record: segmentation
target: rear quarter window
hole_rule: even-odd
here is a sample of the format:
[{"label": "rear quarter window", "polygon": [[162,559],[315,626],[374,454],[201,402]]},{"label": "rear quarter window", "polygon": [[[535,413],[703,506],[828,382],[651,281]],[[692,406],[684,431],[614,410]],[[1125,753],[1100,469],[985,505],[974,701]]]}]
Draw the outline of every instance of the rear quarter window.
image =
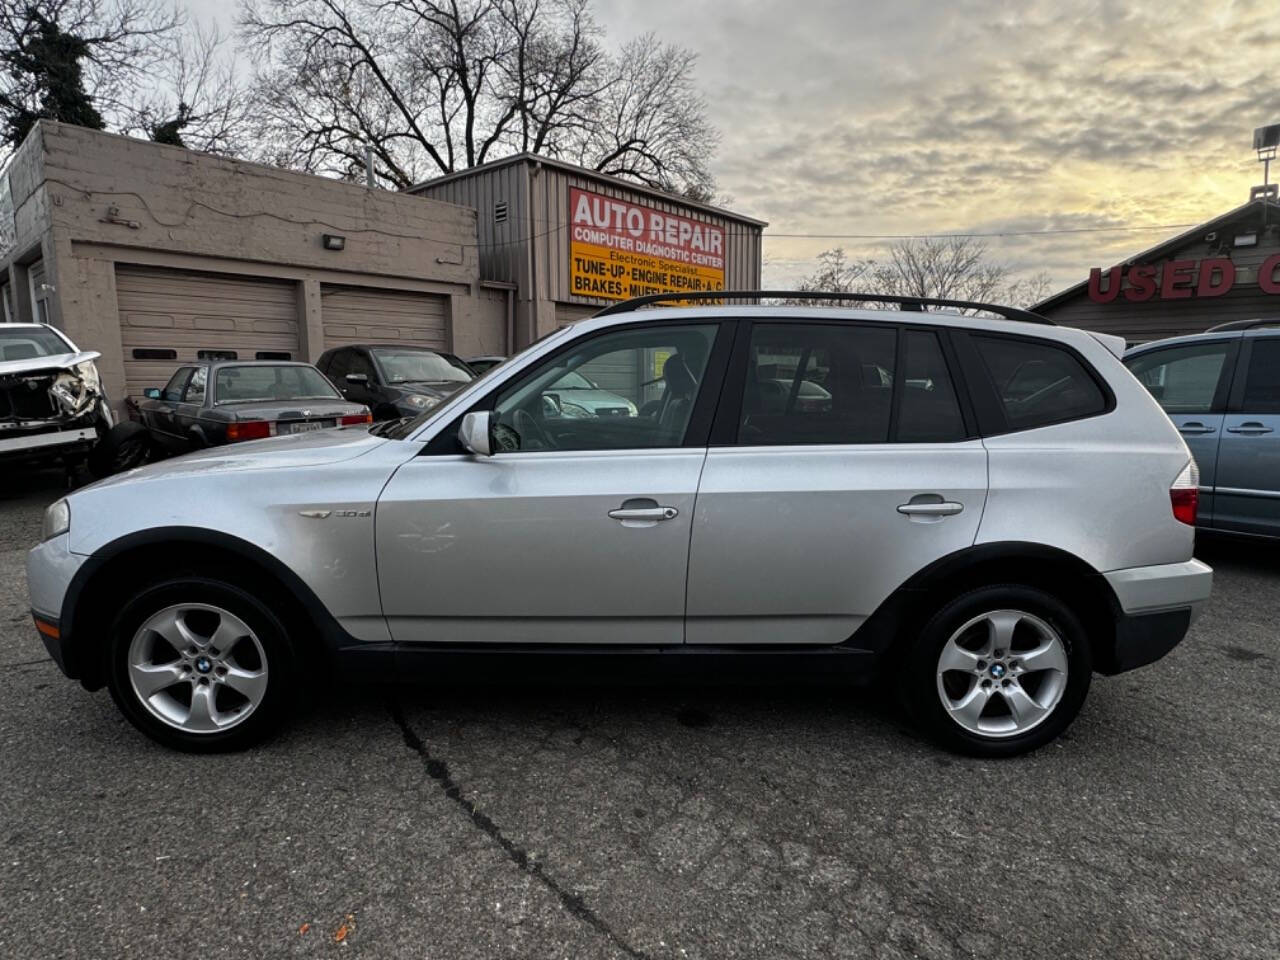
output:
[{"label": "rear quarter window", "polygon": [[1100,415],[1108,410],[1108,399],[1097,379],[1071,351],[1048,342],[973,334],[972,342],[994,388],[1009,429],[1018,431]]}]

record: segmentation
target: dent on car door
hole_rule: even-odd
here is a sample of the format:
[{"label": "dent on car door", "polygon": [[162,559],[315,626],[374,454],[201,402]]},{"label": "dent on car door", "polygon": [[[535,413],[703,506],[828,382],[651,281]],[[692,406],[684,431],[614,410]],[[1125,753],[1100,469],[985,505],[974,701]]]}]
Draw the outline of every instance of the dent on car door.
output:
[{"label": "dent on car door", "polygon": [[[529,370],[495,387],[481,405],[493,408],[495,455],[486,458],[464,454],[456,443],[457,423],[445,428],[443,454],[418,456],[398,469],[380,498],[377,514],[378,571],[384,608],[394,639],[406,645],[447,642],[670,645],[682,643],[690,526],[709,424],[728,350],[718,323],[686,322],[624,327],[576,339]],[[612,387],[639,407],[656,400],[651,415],[621,430],[612,416],[587,419],[577,413],[571,430],[562,421],[565,412],[546,400],[547,387],[571,368],[610,375]]]},{"label": "dent on car door", "polygon": [[1239,340],[1234,338],[1209,341],[1150,350],[1126,360],[1126,365],[1160,404],[1184,438],[1199,468],[1202,499],[1199,510],[1200,526],[1215,526],[1216,489],[1220,442],[1223,437],[1224,413],[1235,367]]},{"label": "dent on car door", "polygon": [[1248,533],[1280,535],[1280,336],[1246,336],[1242,342],[1239,382],[1232,391],[1231,403],[1224,418],[1215,483],[1214,526],[1221,529]]},{"label": "dent on car door", "polygon": [[930,561],[973,544],[987,493],[987,453],[967,428],[938,331],[849,323],[756,323],[738,349],[699,488],[690,555],[686,637],[690,644],[834,644],[846,641],[891,592]]}]

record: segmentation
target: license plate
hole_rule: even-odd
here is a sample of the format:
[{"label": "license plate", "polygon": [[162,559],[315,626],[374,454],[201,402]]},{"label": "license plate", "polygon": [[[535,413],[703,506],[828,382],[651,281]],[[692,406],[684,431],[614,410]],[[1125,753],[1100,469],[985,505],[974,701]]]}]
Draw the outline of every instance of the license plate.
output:
[{"label": "license plate", "polygon": [[316,431],[334,426],[334,422],[330,420],[298,422],[287,425],[288,433],[295,434]]}]

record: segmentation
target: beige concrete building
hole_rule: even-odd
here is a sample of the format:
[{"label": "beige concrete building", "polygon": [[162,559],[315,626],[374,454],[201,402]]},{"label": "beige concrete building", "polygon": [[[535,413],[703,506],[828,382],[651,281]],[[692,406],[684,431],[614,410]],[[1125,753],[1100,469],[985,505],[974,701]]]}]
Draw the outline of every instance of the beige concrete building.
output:
[{"label": "beige concrete building", "polygon": [[57,123],[40,122],[0,178],[0,282],[6,321],[44,320],[64,330],[81,348],[101,351],[100,372],[118,413],[126,396],[163,383],[179,363],[207,357],[316,359],[326,347],[349,342],[392,341],[440,347],[465,355],[507,353],[515,299],[511,283],[481,283],[475,209],[446,202],[295,173]]}]

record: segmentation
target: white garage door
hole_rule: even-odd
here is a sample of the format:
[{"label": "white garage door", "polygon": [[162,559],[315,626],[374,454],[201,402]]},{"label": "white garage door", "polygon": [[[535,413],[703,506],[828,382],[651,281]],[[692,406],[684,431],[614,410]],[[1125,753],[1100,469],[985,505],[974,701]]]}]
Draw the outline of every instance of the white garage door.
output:
[{"label": "white garage door", "polygon": [[428,294],[354,287],[343,287],[324,285],[322,289],[322,311],[325,348],[358,343],[410,344],[445,350],[449,347],[447,331],[448,304],[446,297]]},{"label": "white garage door", "polygon": [[116,280],[127,393],[138,397],[145,387],[162,387],[179,364],[202,358],[269,359],[301,359],[297,317],[297,284],[287,281],[117,265]]}]

